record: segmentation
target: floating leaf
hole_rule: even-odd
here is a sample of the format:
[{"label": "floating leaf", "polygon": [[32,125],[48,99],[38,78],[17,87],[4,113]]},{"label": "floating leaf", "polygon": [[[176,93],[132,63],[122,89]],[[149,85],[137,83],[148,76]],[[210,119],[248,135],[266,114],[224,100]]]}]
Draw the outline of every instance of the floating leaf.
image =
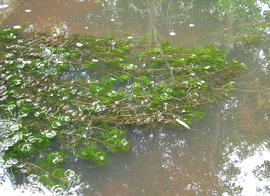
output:
[{"label": "floating leaf", "polygon": [[191,129],[188,124],[178,118],[177,117],[176,122],[187,129],[191,130],[189,129]]}]

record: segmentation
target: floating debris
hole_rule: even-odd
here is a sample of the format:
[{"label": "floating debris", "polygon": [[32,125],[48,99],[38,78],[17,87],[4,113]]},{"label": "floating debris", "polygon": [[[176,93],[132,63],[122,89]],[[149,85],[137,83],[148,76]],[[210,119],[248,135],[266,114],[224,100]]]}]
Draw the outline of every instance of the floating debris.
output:
[{"label": "floating debris", "polygon": [[9,5],[7,4],[0,4],[0,9],[5,9],[9,7]]},{"label": "floating debris", "polygon": [[168,34],[173,37],[174,36],[176,35],[175,31],[172,31]]}]

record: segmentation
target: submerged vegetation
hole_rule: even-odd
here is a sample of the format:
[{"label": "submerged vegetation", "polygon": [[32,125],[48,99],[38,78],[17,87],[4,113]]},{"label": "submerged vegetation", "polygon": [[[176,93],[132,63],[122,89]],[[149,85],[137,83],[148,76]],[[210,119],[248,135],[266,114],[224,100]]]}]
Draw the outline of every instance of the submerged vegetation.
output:
[{"label": "submerged vegetation", "polygon": [[130,36],[122,38],[83,36],[73,36],[66,38],[62,36],[49,36],[45,34],[26,33],[18,28],[6,28],[0,30],[0,130],[1,152],[4,158],[6,166],[15,172],[22,172],[28,175],[36,175],[39,181],[49,188],[67,188],[78,182],[79,178],[74,171],[66,168],[65,164],[79,159],[98,165],[104,165],[108,159],[108,153],[128,152],[131,146],[126,136],[128,128],[134,126],[160,125],[169,124],[189,129],[193,121],[204,116],[204,106],[215,101],[228,93],[233,84],[232,79],[245,69],[244,65],[234,60],[229,60],[223,51],[212,47],[185,49],[171,46],[168,42],[158,46],[149,44],[144,40],[134,38]]}]

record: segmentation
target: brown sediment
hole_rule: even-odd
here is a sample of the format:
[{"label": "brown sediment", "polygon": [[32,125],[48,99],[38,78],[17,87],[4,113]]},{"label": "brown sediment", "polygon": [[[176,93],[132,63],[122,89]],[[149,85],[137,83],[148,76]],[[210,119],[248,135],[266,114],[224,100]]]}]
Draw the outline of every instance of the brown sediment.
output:
[{"label": "brown sediment", "polygon": [[[34,25],[39,31],[43,32],[47,32],[57,27],[66,26],[68,29],[69,33],[79,33],[93,35],[103,34],[103,30],[97,27],[93,28],[80,25],[73,21],[72,22],[72,17],[84,13],[90,12],[96,5],[93,0],[85,0],[82,2],[78,1],[54,0],[44,0],[40,1],[32,0],[17,0],[16,3],[13,7],[13,14],[7,17],[3,24],[6,25],[14,25],[21,24]],[[25,10],[29,10],[28,12]]]}]

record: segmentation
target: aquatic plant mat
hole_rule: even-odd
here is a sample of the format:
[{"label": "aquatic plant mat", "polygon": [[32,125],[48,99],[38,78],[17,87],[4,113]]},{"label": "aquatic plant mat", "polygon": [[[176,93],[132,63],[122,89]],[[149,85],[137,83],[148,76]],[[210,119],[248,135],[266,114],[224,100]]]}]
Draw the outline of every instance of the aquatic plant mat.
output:
[{"label": "aquatic plant mat", "polygon": [[203,118],[205,105],[214,102],[227,94],[233,84],[232,79],[245,69],[244,65],[234,60],[227,60],[226,54],[221,50],[211,47],[187,49],[172,46],[168,43],[164,43],[158,46],[149,44],[148,40],[134,38],[130,36],[121,38],[84,36],[79,35],[66,38],[62,36],[50,36],[43,34],[25,33],[17,27],[1,29],[0,34],[0,130],[1,151],[6,167],[13,171],[35,176],[41,183],[50,188],[56,187],[65,189],[77,183],[79,179],[75,172],[65,167],[65,161],[73,162],[78,159],[89,161],[89,164],[104,165],[107,160],[107,153],[128,152],[131,146],[127,140],[125,128],[139,126],[172,124],[179,127],[179,130],[189,131],[192,121]]}]

